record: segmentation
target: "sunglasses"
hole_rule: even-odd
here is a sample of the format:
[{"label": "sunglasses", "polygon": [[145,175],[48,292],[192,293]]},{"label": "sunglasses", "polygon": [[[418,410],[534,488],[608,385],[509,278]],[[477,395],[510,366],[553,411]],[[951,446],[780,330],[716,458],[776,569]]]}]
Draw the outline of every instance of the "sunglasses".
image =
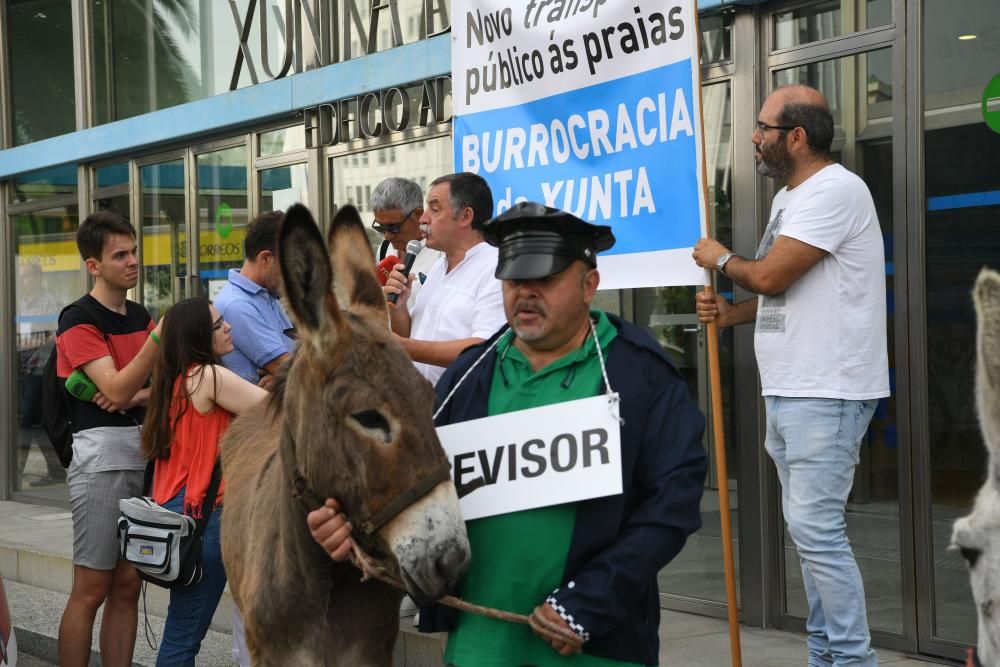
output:
[{"label": "sunglasses", "polygon": [[388,232],[396,234],[400,233],[401,227],[412,215],[419,207],[418,207],[411,210],[407,213],[398,221],[389,223],[382,223],[375,220],[372,221],[371,226],[373,230],[379,233],[384,233]]}]

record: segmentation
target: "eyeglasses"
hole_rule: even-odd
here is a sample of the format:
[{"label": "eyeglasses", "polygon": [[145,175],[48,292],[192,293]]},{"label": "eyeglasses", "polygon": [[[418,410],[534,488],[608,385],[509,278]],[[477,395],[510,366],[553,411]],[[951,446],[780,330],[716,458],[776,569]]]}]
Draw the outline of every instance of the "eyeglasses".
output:
[{"label": "eyeglasses", "polygon": [[212,329],[214,331],[218,330],[224,327],[226,323],[223,317],[221,315],[218,319],[213,322]]},{"label": "eyeglasses", "polygon": [[412,215],[419,207],[418,207],[411,210],[407,213],[398,221],[389,223],[381,223],[374,219],[371,224],[372,229],[379,233],[383,233],[390,232],[396,234],[400,233],[401,227]]},{"label": "eyeglasses", "polygon": [[762,134],[771,129],[776,130],[789,131],[794,129],[798,126],[772,125],[760,121],[756,121],[756,130]]}]

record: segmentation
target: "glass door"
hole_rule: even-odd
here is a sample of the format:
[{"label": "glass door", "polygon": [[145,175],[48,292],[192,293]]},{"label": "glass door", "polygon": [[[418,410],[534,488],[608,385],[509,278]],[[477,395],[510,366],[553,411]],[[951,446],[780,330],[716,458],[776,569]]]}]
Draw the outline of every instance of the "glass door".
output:
[{"label": "glass door", "polygon": [[918,572],[919,638],[921,651],[960,660],[966,646],[976,643],[977,619],[967,566],[959,553],[948,549],[954,520],[969,513],[989,466],[976,412],[974,385],[976,321],[970,290],[982,266],[998,267],[1000,245],[1000,123],[987,123],[998,115],[989,102],[1000,96],[1000,6],[995,0],[967,0],[959,12],[946,3],[923,1],[923,115],[923,173],[916,176],[922,181],[923,244],[920,249],[922,279],[913,291],[923,295],[923,321],[915,317],[914,328],[923,332],[927,366],[914,372],[915,433],[928,486],[921,490],[922,520],[915,532],[927,536],[919,546]]},{"label": "glass door", "polygon": [[[861,449],[861,460],[856,469],[854,485],[846,507],[847,532],[864,582],[869,622],[873,634],[880,632],[899,637],[905,633],[904,574],[912,558],[904,546],[900,507],[900,449],[896,426],[894,269],[893,110],[894,90],[891,48],[772,71],[772,85],[805,84],[818,88],[828,99],[835,124],[833,158],[864,179],[873,197],[881,227],[885,253],[887,321],[891,397],[880,400]],[[783,613],[800,620],[809,614],[797,551],[790,537],[783,530]]]},{"label": "glass door", "polygon": [[182,153],[175,157],[161,161],[150,161],[139,166],[139,224],[135,225],[140,236],[141,259],[140,300],[154,319],[158,319],[170,305],[189,295],[188,270],[185,183],[185,165]]},{"label": "glass door", "polygon": [[62,308],[79,298],[87,290],[87,276],[75,242],[75,233],[79,223],[78,206],[61,197],[64,204],[14,213],[9,217],[15,247],[14,310],[16,393],[17,422],[14,463],[13,490],[30,496],[33,501],[68,502],[66,475],[50,442],[41,425],[43,369],[54,347],[59,314]]},{"label": "glass door", "polygon": [[[733,329],[722,330],[719,340],[728,480],[718,480],[711,423],[711,408],[706,332],[695,314],[694,301],[695,287],[662,287],[632,290],[633,321],[646,329],[659,343],[686,379],[691,393],[708,419],[704,443],[710,464],[701,506],[702,528],[688,539],[684,549],[659,575],[659,586],[666,606],[673,606],[673,600],[692,600],[726,603],[719,494],[728,493],[733,534],[738,599],[741,593],[739,582],[739,502],[738,498],[739,458],[734,426]],[[732,182],[733,154],[732,103],[732,81],[724,81],[703,85],[702,92],[704,114],[709,220],[713,236],[728,247],[733,248]],[[732,282],[719,274],[717,288],[728,300],[733,298]]]},{"label": "glass door", "polygon": [[197,179],[196,187],[198,264],[197,269],[197,293],[212,300],[226,282],[229,270],[242,268],[244,256],[243,244],[248,220],[248,152],[245,145],[238,145],[195,155]]}]

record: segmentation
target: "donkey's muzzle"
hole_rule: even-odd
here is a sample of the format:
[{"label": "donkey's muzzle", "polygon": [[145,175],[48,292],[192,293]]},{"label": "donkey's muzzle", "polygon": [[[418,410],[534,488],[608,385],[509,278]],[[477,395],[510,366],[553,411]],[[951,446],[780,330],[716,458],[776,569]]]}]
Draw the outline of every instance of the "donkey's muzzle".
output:
[{"label": "donkey's muzzle", "polygon": [[383,533],[400,568],[400,573],[409,593],[419,602],[436,599],[448,593],[464,573],[470,560],[470,549],[454,486],[450,480],[441,483],[432,491],[393,520]]}]

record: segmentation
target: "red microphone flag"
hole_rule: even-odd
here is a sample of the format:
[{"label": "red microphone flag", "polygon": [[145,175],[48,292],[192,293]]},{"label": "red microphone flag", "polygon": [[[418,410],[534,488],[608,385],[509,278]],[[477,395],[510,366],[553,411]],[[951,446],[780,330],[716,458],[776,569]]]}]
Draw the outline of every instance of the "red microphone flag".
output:
[{"label": "red microphone flag", "polygon": [[389,275],[396,265],[402,263],[398,257],[390,255],[382,260],[377,267],[376,272],[380,285],[384,286],[386,283]]}]

